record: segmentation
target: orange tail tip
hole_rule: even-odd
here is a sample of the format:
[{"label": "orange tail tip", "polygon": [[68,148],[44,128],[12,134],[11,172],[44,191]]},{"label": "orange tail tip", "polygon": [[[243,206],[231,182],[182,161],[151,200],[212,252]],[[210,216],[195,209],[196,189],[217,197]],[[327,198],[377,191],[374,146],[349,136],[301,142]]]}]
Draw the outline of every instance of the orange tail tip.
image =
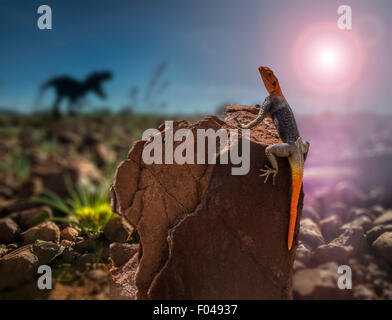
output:
[{"label": "orange tail tip", "polygon": [[299,167],[299,166],[294,164],[290,161],[291,170],[292,178],[292,191],[290,209],[289,231],[288,232],[288,250],[291,250],[293,242],[294,232],[296,223],[297,211],[298,201],[302,183],[303,173],[303,168]]}]

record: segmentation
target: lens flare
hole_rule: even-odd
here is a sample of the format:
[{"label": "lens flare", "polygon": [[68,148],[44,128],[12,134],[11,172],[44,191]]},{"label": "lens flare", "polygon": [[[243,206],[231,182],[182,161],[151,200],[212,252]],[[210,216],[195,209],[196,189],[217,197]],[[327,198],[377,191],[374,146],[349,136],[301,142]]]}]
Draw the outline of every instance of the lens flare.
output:
[{"label": "lens flare", "polygon": [[317,62],[322,70],[326,70],[327,71],[333,69],[338,66],[339,62],[339,53],[337,49],[333,47],[322,47],[324,48],[320,48],[320,49],[317,56]]},{"label": "lens flare", "polygon": [[352,32],[339,30],[336,25],[324,24],[320,24],[306,30],[299,36],[294,46],[293,53],[293,64],[297,76],[306,86],[314,91],[322,93],[329,93],[342,91],[348,88],[358,79],[362,65],[363,58],[360,44],[358,40]]}]

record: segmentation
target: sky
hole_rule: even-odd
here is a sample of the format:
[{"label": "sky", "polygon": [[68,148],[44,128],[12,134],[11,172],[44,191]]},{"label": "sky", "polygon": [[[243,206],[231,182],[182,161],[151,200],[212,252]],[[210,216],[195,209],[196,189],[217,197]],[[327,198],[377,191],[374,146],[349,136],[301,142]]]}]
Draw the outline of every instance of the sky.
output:
[{"label": "sky", "polygon": [[[192,113],[212,113],[220,106],[231,103],[248,104],[261,103],[267,95],[257,70],[260,65],[269,66],[275,72],[287,100],[298,113],[316,113],[328,111],[347,112],[367,111],[392,112],[390,83],[392,47],[392,24],[390,20],[392,5],[391,0],[346,0],[342,1],[290,0],[147,0],[143,1],[63,0],[0,0],[0,107],[21,111],[32,111],[35,107],[39,85],[52,77],[66,75],[82,80],[90,71],[111,70],[115,77],[103,85],[109,97],[103,101],[91,94],[87,98],[87,108],[108,107],[114,111],[132,105],[137,112]],[[343,4],[351,5],[353,30],[340,30],[337,26],[338,15],[337,8]],[[52,30],[41,30],[37,27],[38,7],[44,4],[52,8]],[[40,107],[48,107],[53,103],[54,95],[50,90],[41,98]],[[150,81],[160,65],[161,71],[155,83]],[[138,88],[131,97],[131,88]],[[149,87],[151,95],[145,94]]]}]

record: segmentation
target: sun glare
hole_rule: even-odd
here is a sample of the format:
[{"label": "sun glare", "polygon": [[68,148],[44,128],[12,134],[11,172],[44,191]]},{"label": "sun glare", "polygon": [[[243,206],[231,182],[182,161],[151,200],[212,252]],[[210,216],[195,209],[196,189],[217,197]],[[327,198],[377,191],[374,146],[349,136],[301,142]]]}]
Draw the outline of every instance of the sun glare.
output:
[{"label": "sun glare", "polygon": [[314,91],[328,93],[342,91],[351,86],[358,78],[362,63],[362,51],[358,41],[352,33],[343,32],[337,29],[336,26],[324,25],[317,25],[304,31],[298,38],[294,47],[293,62],[298,78],[305,84]]},{"label": "sun glare", "polygon": [[322,47],[317,54],[317,62],[320,68],[327,71],[333,69],[337,68],[336,67],[339,63],[339,58],[341,58],[337,49],[332,47]]}]

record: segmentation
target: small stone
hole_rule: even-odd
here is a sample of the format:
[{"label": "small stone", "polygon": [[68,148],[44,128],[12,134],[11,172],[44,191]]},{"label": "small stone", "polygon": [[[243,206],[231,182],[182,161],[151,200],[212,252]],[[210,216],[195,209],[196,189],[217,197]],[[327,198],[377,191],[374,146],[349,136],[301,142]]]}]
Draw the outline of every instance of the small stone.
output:
[{"label": "small stone", "polygon": [[386,232],[381,235],[373,242],[372,247],[377,253],[391,263],[392,261],[392,232]]},{"label": "small stone", "polygon": [[380,216],[376,219],[374,221],[374,225],[379,225],[383,224],[387,225],[388,224],[392,224],[392,210],[388,210],[385,212]]},{"label": "small stone", "polygon": [[302,219],[306,218],[310,218],[311,219],[315,222],[317,223],[320,219],[320,215],[319,215],[314,207],[310,206],[304,206],[304,207],[302,210]]},{"label": "small stone", "polygon": [[390,225],[378,225],[372,228],[366,232],[366,238],[369,244],[372,244],[379,236],[385,232],[392,232],[392,224],[388,224]]},{"label": "small stone", "polygon": [[0,290],[12,287],[16,287],[25,282],[32,279],[36,274],[36,269],[38,265],[38,260],[37,256],[32,253],[31,249],[31,245],[27,245],[16,250],[4,256],[0,259],[0,274],[2,275],[0,278]]},{"label": "small stone", "polygon": [[309,263],[312,257],[313,253],[310,247],[305,244],[301,242],[300,242],[297,248],[296,255],[296,260],[297,260],[305,264],[306,265]]},{"label": "small stone", "polygon": [[342,202],[333,202],[330,207],[329,212],[331,214],[335,215],[341,219],[343,221],[349,221],[352,217],[352,212],[348,209],[347,205]]},{"label": "small stone", "polygon": [[5,244],[0,244],[0,257],[1,257],[7,254],[8,252],[8,250]]},{"label": "small stone", "polygon": [[69,227],[67,227],[63,229],[60,234],[60,237],[62,240],[75,241],[79,234],[79,233],[75,228]]},{"label": "small stone", "polygon": [[370,262],[366,269],[367,274],[366,275],[368,280],[369,280],[374,283],[377,279],[385,280],[388,279],[388,273],[385,271],[381,269],[380,265],[375,263],[376,262]]},{"label": "small stone", "polygon": [[21,233],[21,235],[23,239],[23,243],[26,244],[33,243],[37,240],[52,241],[58,243],[60,239],[60,231],[58,227],[55,223],[51,222],[44,222]]},{"label": "small stone", "polygon": [[75,264],[80,267],[83,267],[87,265],[88,264],[92,264],[96,263],[96,255],[92,253],[86,253],[82,255],[77,257],[76,260]]},{"label": "small stone", "polygon": [[74,244],[74,242],[67,240],[61,240],[60,244],[64,247],[69,248],[67,247],[72,247]]},{"label": "small stone", "polygon": [[373,216],[378,217],[382,215],[385,211],[384,207],[380,205],[373,205],[370,209],[373,215]]},{"label": "small stone", "polygon": [[10,252],[17,249],[18,247],[19,246],[15,243],[11,243],[7,245],[7,248],[9,251]]},{"label": "small stone", "polygon": [[313,269],[303,269],[296,272],[293,277],[293,287],[294,297],[297,299],[343,299],[351,297],[351,290],[340,290],[337,284],[339,276],[338,272],[338,266],[334,261],[329,263],[323,264]]},{"label": "small stone", "polygon": [[323,235],[328,239],[332,239],[338,235],[339,233],[339,226],[340,226],[342,222],[340,218],[336,215],[332,215],[320,221],[319,225]]},{"label": "small stone", "polygon": [[110,257],[115,267],[118,267],[122,265],[131,259],[134,254],[139,251],[139,246],[136,244],[134,244],[120,243],[115,242],[110,245]]},{"label": "small stone", "polygon": [[324,239],[318,227],[315,222],[308,218],[306,218],[300,221],[300,229],[299,240],[300,240],[306,244],[307,244],[314,248],[324,243]]},{"label": "small stone", "polygon": [[74,250],[80,253],[91,252],[95,250],[97,246],[97,241],[93,239],[88,239],[84,240],[84,238],[82,241],[76,242],[73,248],[74,248]]},{"label": "small stone", "polygon": [[20,226],[21,226],[23,230],[25,230],[43,222],[48,219],[53,217],[52,211],[50,207],[46,206],[42,206],[40,207],[34,208],[22,211],[18,213],[19,217],[18,216]]},{"label": "small stone", "polygon": [[10,243],[16,241],[18,238],[22,230],[19,227],[11,218],[5,218],[0,220],[0,242],[6,243]]},{"label": "small stone", "polygon": [[126,220],[119,216],[114,216],[107,224],[104,229],[104,234],[107,239],[112,242],[124,242],[128,241],[133,231],[132,227]]},{"label": "small stone", "polygon": [[350,257],[363,251],[366,246],[366,242],[364,234],[362,228],[356,225],[347,224],[347,225],[343,232],[336,238],[328,244],[319,246],[315,252],[315,260],[319,263],[327,262],[331,261],[335,261],[342,264],[346,263]]},{"label": "small stone", "polygon": [[63,252],[64,248],[57,244],[52,242],[46,241],[37,240],[32,246],[32,252],[36,255],[38,259],[40,264],[48,264]]},{"label": "small stone", "polygon": [[359,284],[353,288],[353,295],[354,299],[363,300],[373,300],[377,299],[377,296],[373,289],[368,286]]},{"label": "small stone", "polygon": [[69,263],[73,262],[75,260],[76,256],[75,251],[70,248],[65,248],[62,254],[62,258],[64,262]]},{"label": "small stone", "polygon": [[86,276],[91,279],[95,281],[104,281],[108,279],[108,273],[102,270],[98,269],[94,269],[87,272]]},{"label": "small stone", "polygon": [[325,244],[318,247],[315,252],[314,259],[317,263],[335,262],[340,263],[344,263],[348,260],[351,255],[352,257],[353,250],[351,247],[347,247],[333,244],[329,243],[331,244]]},{"label": "small stone", "polygon": [[334,239],[331,243],[339,245],[348,246],[354,247],[353,248],[356,253],[357,253],[361,252],[366,246],[366,241],[363,228],[360,226],[354,223],[350,224],[346,224],[340,228],[345,232],[341,233],[338,238]]},{"label": "small stone", "polygon": [[299,270],[304,269],[306,268],[305,264],[297,260],[295,260],[294,263],[293,268],[293,272],[295,272]]},{"label": "small stone", "polygon": [[372,220],[367,216],[365,215],[355,218],[355,219],[348,223],[347,223],[340,228],[342,230],[344,230],[348,228],[351,228],[352,225],[355,225],[362,228],[365,231],[369,230],[373,225]]},{"label": "small stone", "polygon": [[370,219],[374,219],[374,217],[372,211],[368,209],[364,208],[357,208],[355,207],[350,210],[351,212],[352,210],[352,215],[354,218],[354,219],[358,217],[365,216],[369,217]]}]

